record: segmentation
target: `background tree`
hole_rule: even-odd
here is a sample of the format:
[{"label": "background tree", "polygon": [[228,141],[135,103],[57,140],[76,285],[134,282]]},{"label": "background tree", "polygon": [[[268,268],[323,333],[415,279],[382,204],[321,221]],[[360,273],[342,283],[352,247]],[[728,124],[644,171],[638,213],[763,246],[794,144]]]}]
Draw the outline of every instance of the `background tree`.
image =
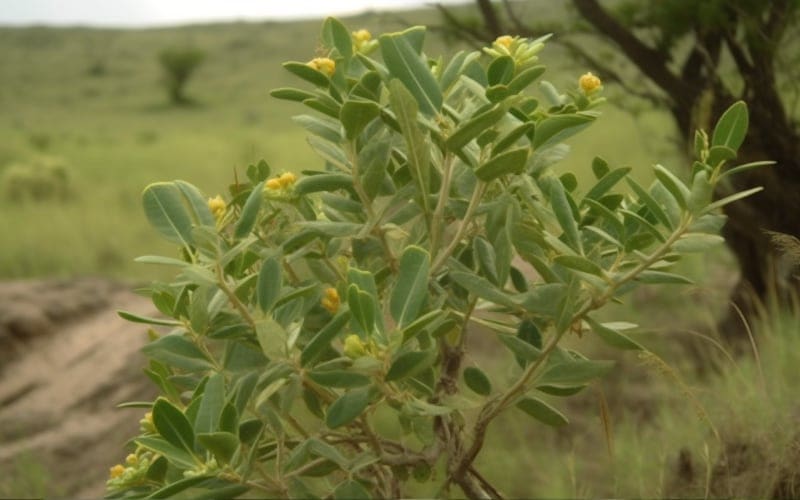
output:
[{"label": "background tree", "polygon": [[[763,299],[776,291],[779,297],[798,282],[789,278],[767,231],[800,235],[800,196],[800,131],[798,125],[798,102],[800,94],[797,42],[799,29],[799,0],[707,0],[662,0],[658,2],[571,0],[576,15],[564,26],[543,25],[537,18],[520,14],[524,2],[476,0],[481,23],[461,19],[440,5],[448,29],[463,38],[486,41],[507,33],[534,37],[553,30],[556,40],[597,70],[606,82],[621,84],[626,91],[668,109],[676,125],[691,146],[694,128],[708,129],[725,108],[738,99],[746,101],[751,112],[749,133],[738,157],[744,161],[772,159],[777,163],[771,167],[752,170],[736,178],[731,185],[718,188],[717,196],[759,185],[765,188],[763,192],[726,208],[729,219],[723,233],[740,266],[741,277],[731,297],[746,313],[753,313],[754,298]],[[731,313],[721,323],[723,336],[740,330],[738,314]],[[597,44],[606,44],[612,57],[598,58]],[[580,37],[591,37],[593,50],[587,53]],[[627,65],[645,77],[633,79]]]},{"label": "background tree", "polygon": [[170,101],[174,104],[185,104],[190,102],[185,93],[186,85],[190,79],[205,59],[206,55],[205,52],[199,49],[190,47],[173,47],[161,51],[158,58],[164,74],[164,82]]}]

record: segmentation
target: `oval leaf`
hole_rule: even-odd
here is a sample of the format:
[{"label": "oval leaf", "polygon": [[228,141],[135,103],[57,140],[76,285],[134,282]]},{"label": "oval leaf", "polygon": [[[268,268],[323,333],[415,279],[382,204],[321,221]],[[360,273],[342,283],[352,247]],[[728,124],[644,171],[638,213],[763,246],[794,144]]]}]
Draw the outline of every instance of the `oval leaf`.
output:
[{"label": "oval leaf", "polygon": [[486,396],[490,394],[492,390],[491,382],[484,372],[476,367],[466,367],[463,372],[463,377],[466,385],[474,392],[480,395]]},{"label": "oval leaf", "polygon": [[433,364],[436,358],[436,351],[412,351],[401,354],[392,364],[384,379],[387,381],[394,381],[413,376],[419,373]]},{"label": "oval leaf", "polygon": [[536,398],[526,397],[518,402],[515,406],[530,416],[550,426],[558,427],[568,424],[568,419],[561,412],[544,402]]},{"label": "oval leaf", "polygon": [[244,205],[234,232],[236,238],[243,238],[249,234],[255,225],[262,202],[263,198],[263,188],[264,182],[261,182],[253,188]]},{"label": "oval leaf", "polygon": [[194,446],[194,432],[190,423],[184,414],[180,410],[165,399],[159,398],[153,406],[152,415],[154,425],[157,431],[166,441],[175,446],[192,454]]},{"label": "oval leaf", "polygon": [[428,294],[427,290],[429,278],[430,257],[427,251],[417,246],[409,246],[404,251],[400,259],[398,279],[392,292],[390,303],[390,312],[400,329],[416,320]]},{"label": "oval leaf", "polygon": [[327,411],[326,420],[326,424],[329,428],[334,429],[348,424],[360,416],[370,403],[370,389],[369,387],[348,391],[331,404]]}]

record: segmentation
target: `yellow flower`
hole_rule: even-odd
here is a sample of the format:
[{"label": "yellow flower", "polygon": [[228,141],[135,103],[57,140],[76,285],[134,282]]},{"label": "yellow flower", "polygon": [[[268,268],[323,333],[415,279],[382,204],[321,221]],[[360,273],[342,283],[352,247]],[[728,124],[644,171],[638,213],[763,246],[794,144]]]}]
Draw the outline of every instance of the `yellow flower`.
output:
[{"label": "yellow flower", "polygon": [[209,198],[208,202],[208,206],[210,210],[216,219],[219,220],[225,215],[226,209],[226,204],[221,196],[217,195],[217,196],[213,198]]},{"label": "yellow flower", "polygon": [[361,29],[352,33],[353,38],[355,41],[357,46],[359,46],[366,42],[371,41],[372,37],[371,33],[365,29]]},{"label": "yellow flower", "polygon": [[504,35],[499,37],[495,40],[494,45],[503,47],[509,50],[514,40],[514,38],[508,35]]},{"label": "yellow flower", "polygon": [[273,190],[277,190],[281,188],[282,186],[280,180],[277,178],[274,178],[267,180],[265,186],[268,189]]},{"label": "yellow flower", "polygon": [[115,479],[119,477],[124,473],[125,469],[124,465],[118,464],[109,469],[109,473],[110,479]]},{"label": "yellow flower", "polygon": [[126,464],[130,466],[134,466],[137,465],[139,460],[137,455],[133,454],[129,454],[126,458]]},{"label": "yellow flower", "polygon": [[355,359],[364,356],[366,353],[366,346],[359,336],[355,334],[351,334],[345,338],[344,345],[344,354],[350,358]]},{"label": "yellow flower", "polygon": [[314,69],[323,73],[330,77],[335,73],[335,61],[331,59],[326,57],[320,58],[315,58],[306,64]]},{"label": "yellow flower", "polygon": [[277,178],[282,188],[287,188],[293,185],[296,181],[296,177],[293,173],[287,172]]},{"label": "yellow flower", "polygon": [[321,303],[322,307],[329,311],[331,314],[335,314],[338,310],[340,305],[340,298],[338,293],[335,288],[327,288],[325,291],[325,297],[321,298]]},{"label": "yellow flower", "polygon": [[593,93],[599,89],[602,85],[602,81],[596,76],[592,72],[587,72],[579,78],[579,85],[582,91],[587,95]]}]

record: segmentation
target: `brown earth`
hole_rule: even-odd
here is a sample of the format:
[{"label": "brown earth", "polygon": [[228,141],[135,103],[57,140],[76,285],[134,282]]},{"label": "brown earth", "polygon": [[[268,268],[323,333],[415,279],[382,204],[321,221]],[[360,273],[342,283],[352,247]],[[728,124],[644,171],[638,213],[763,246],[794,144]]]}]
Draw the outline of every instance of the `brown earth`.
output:
[{"label": "brown earth", "polygon": [[[155,389],[141,373],[146,361],[138,351],[146,341],[146,327],[122,320],[116,313],[119,308],[141,314],[154,314],[154,308],[148,299],[136,295],[126,286],[97,279],[83,279],[75,281],[21,281],[0,283],[0,472],[0,496],[57,496],[89,498],[102,497],[109,467],[125,458],[125,441],[137,433],[142,409],[117,409],[116,405],[125,401],[154,399]],[[43,489],[30,492],[34,483]]]}]

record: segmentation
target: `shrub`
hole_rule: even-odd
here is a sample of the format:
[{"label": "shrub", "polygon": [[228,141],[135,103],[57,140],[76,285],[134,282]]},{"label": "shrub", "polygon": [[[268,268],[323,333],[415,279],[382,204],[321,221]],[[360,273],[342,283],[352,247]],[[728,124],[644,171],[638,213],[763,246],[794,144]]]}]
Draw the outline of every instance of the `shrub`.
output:
[{"label": "shrub", "polygon": [[39,157],[24,163],[20,162],[12,164],[5,168],[0,176],[0,183],[4,196],[8,200],[16,202],[28,200],[33,201],[43,201],[50,200],[65,201],[73,194],[70,184],[70,176],[67,164],[61,159],[49,157]]},{"label": "shrub", "polygon": [[164,50],[160,52],[158,59],[163,71],[163,79],[170,101],[174,104],[185,104],[189,102],[185,92],[185,89],[190,79],[205,59],[206,53],[200,49],[189,47],[172,47]]},{"label": "shrub", "polygon": [[[337,20],[327,19],[321,32],[326,54],[307,63],[289,62],[283,67],[314,88],[273,90],[274,97],[300,102],[316,114],[296,117],[311,134],[310,144],[325,161],[326,169],[274,174],[266,161],[247,168],[247,178],[230,185],[229,196],[208,198],[184,180],[151,184],[142,194],[146,215],[158,232],[181,248],[181,258],[146,256],[138,261],[176,267],[176,280],[151,285],[152,300],[165,319],[121,313],[127,319],[168,328],[143,349],[150,360],[146,372],[163,394],[154,402],[130,404],[147,409],[127,463],[113,466],[108,486],[113,497],[169,496],[187,490],[191,496],[390,497],[407,495],[407,481],[439,482],[431,492],[447,496],[455,484],[469,497],[500,496],[474,465],[490,424],[499,414],[513,410],[555,428],[569,422],[556,403],[612,369],[612,361],[592,360],[562,345],[568,334],[595,335],[616,349],[643,350],[640,344],[620,330],[621,323],[602,323],[594,313],[641,283],[674,284],[689,280],[668,270],[686,252],[701,251],[720,241],[718,208],[750,193],[746,191],[712,203],[713,186],[735,171],[756,166],[725,167],[744,137],[748,111],[738,102],[720,120],[711,138],[698,132],[697,156],[688,185],[659,165],[648,189],[599,158],[592,164],[595,180],[579,180],[569,171],[554,169],[568,150],[560,143],[596,120],[601,80],[586,74],[564,93],[542,80],[537,98],[525,92],[545,71],[536,58],[545,41],[502,37],[482,52],[460,52],[448,61],[423,56],[424,27],[372,38],[361,30],[352,35]],[[467,357],[469,335],[486,335],[509,361],[503,371],[488,374]],[[379,48],[380,61],[366,54]]]}]

